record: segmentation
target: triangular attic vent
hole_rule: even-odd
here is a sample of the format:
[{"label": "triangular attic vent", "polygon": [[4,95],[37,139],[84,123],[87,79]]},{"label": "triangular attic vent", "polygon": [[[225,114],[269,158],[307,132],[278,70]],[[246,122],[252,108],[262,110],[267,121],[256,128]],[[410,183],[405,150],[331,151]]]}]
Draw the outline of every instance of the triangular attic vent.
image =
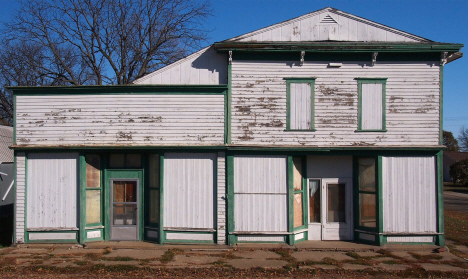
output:
[{"label": "triangular attic vent", "polygon": [[328,13],[321,21],[320,23],[323,24],[334,24],[339,23],[333,19]]}]

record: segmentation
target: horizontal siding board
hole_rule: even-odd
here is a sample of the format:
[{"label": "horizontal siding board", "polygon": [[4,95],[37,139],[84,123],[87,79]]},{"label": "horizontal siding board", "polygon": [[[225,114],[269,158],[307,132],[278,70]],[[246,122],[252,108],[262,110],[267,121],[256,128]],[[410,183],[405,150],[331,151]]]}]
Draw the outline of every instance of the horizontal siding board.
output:
[{"label": "horizontal siding board", "polygon": [[383,189],[383,213],[384,232],[389,233],[435,233],[437,228],[436,193],[435,157],[383,157],[382,163]]},{"label": "horizontal siding board", "polygon": [[171,144],[224,144],[224,95],[151,95],[133,94],[131,95],[73,95],[17,96],[17,125],[16,132],[18,144],[37,144],[46,145],[69,144],[101,144],[99,145],[122,143],[147,145],[152,144],[164,145]]},{"label": "horizontal siding board", "polygon": [[[242,145],[263,145],[332,146],[339,145],[349,146],[366,144],[376,146],[384,146],[439,145],[439,67],[433,66],[432,62],[381,62],[372,67],[363,67],[361,61],[346,62],[339,68],[328,68],[328,62],[304,62],[302,67],[290,66],[290,61],[244,61],[234,60],[232,66],[232,143]],[[286,131],[286,77],[306,78],[315,77],[315,132]],[[357,78],[387,78],[386,87],[386,126],[388,131],[384,133],[356,133],[358,126],[358,87],[356,79]]]},{"label": "horizontal siding board", "polygon": [[16,202],[15,219],[16,243],[24,243],[25,227],[25,191],[26,183],[25,179],[26,165],[26,160],[25,153],[20,152],[16,154]]}]

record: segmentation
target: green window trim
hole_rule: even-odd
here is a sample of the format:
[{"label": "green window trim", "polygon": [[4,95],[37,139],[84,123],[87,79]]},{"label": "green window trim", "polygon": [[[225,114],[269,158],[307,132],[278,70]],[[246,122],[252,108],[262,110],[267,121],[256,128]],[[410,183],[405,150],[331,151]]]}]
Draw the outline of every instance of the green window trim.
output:
[{"label": "green window trim", "polygon": [[[286,80],[287,105],[286,112],[287,110],[286,117],[286,127],[285,131],[316,131],[315,128],[315,82],[316,78],[314,77],[302,78],[292,77],[283,78]],[[309,83],[311,88],[310,97],[311,98],[310,103],[311,103],[310,128],[308,129],[291,129],[291,86],[292,83]]]},{"label": "green window trim", "polygon": [[[355,78],[358,83],[358,129],[354,132],[387,132],[386,125],[386,86],[387,78]],[[382,84],[382,125],[381,129],[363,129],[362,126],[362,84]]]}]

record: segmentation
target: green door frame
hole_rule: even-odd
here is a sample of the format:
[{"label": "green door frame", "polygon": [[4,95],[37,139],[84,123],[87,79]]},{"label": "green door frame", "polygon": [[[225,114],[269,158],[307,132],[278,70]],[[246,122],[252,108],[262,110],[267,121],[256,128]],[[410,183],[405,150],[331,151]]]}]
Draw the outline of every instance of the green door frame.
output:
[{"label": "green door frame", "polygon": [[138,240],[143,240],[144,232],[144,199],[144,189],[143,170],[123,169],[106,169],[104,172],[104,181],[105,179],[104,187],[105,191],[104,206],[104,222],[105,226],[104,235],[104,240],[109,241],[110,239],[110,224],[111,220],[110,211],[111,198],[110,196],[111,190],[110,179],[139,179],[139,190],[138,188],[139,201],[138,205],[139,209],[138,228],[139,232]]}]

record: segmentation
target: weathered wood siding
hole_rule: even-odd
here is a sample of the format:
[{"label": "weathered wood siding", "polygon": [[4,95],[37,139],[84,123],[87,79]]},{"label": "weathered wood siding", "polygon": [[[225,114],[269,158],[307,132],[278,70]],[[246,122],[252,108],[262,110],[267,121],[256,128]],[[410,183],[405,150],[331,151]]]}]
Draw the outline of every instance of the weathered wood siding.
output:
[{"label": "weathered wood siding", "polygon": [[[286,61],[278,62],[233,61],[232,70],[232,143],[242,145],[277,145],[318,146],[399,146],[438,145],[439,135],[439,67],[431,63],[417,62],[381,62],[372,67],[363,66],[366,62],[346,62],[339,68],[329,68],[327,62],[305,62],[303,66],[295,66],[297,62]],[[315,77],[315,132],[306,132],[286,131],[286,77]],[[358,86],[356,77],[388,78],[386,85],[386,124],[387,132],[356,132],[358,125]]]},{"label": "weathered wood siding", "polygon": [[78,185],[78,153],[28,153],[27,170],[27,229],[45,230],[68,229],[77,229],[78,225],[78,209],[77,205]]},{"label": "weathered wood siding", "polygon": [[363,18],[330,8],[327,8],[311,13],[277,24],[264,28],[230,39],[233,41],[263,41],[268,42],[291,41],[370,41],[393,42],[409,42],[428,41],[425,39]]},{"label": "weathered wood siding", "polygon": [[311,83],[292,83],[290,86],[290,129],[311,129],[311,115]]},{"label": "weathered wood siding", "polygon": [[287,158],[284,156],[234,156],[234,220],[236,232],[287,232],[288,209],[287,190]]},{"label": "weathered wood siding", "polygon": [[16,154],[16,177],[15,182],[16,186],[15,217],[15,231],[16,243],[24,243],[25,227],[25,200],[26,172],[26,157],[24,152],[20,152]]},{"label": "weathered wood siding", "polygon": [[418,233],[437,232],[437,223],[436,176],[435,157],[383,157],[382,162],[382,176],[383,183],[382,187],[383,205],[383,214],[384,232],[389,233]]},{"label": "weathered wood siding", "polygon": [[31,96],[17,96],[16,103],[16,134],[17,144],[43,145],[135,145],[211,145],[224,143],[224,95],[189,95],[133,94],[121,95],[53,95]]},{"label": "weathered wood siding", "polygon": [[227,55],[225,54],[218,53],[211,47],[207,47],[182,59],[134,81],[134,84],[168,84],[201,85],[208,85],[227,84]]},{"label": "weathered wood siding", "polygon": [[362,130],[382,129],[382,106],[383,102],[382,97],[382,86],[381,82],[376,84],[362,84],[362,121]]},{"label": "weathered wood siding", "polygon": [[226,173],[225,169],[226,165],[226,158],[224,152],[218,152],[217,163],[217,244],[226,244]]},{"label": "weathered wood siding", "polygon": [[164,216],[163,223],[165,229],[176,229],[180,228],[193,229],[215,229],[214,210],[216,208],[215,201],[216,190],[215,187],[215,171],[216,153],[166,153],[164,159],[164,199],[163,212]]}]

